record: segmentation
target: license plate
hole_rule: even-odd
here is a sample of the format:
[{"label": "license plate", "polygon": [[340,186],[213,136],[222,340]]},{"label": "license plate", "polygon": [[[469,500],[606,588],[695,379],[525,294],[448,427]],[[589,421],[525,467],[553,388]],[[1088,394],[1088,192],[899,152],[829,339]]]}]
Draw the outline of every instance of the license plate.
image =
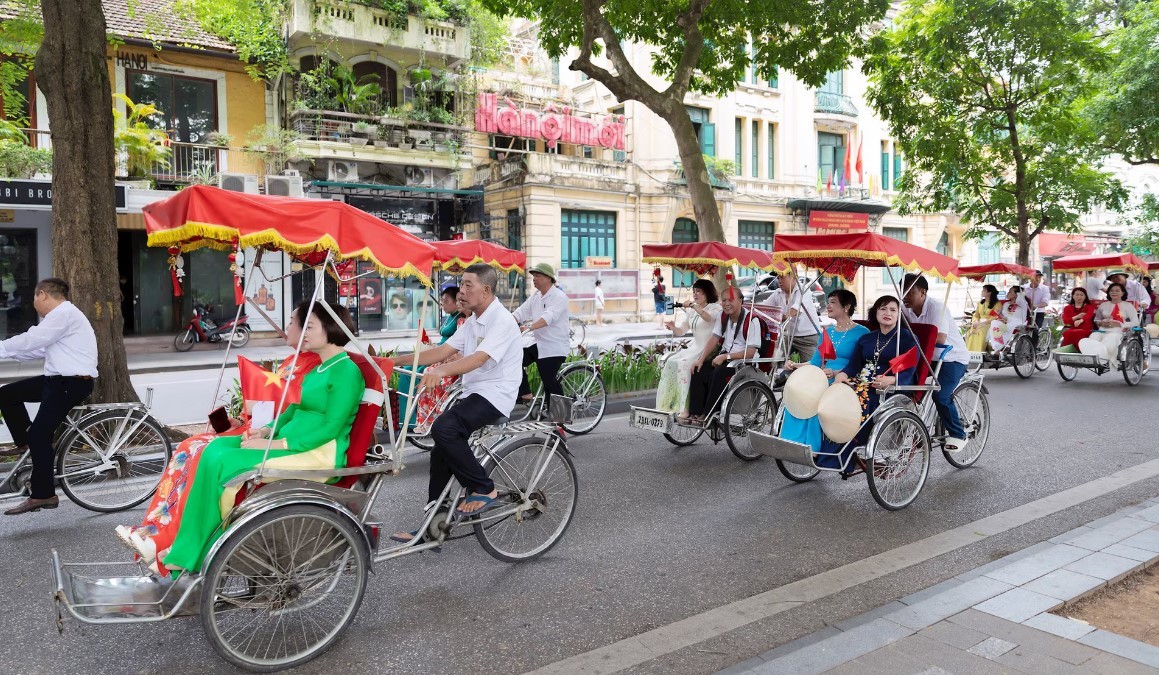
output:
[{"label": "license plate", "polygon": [[669,413],[648,411],[638,409],[633,411],[630,421],[631,427],[664,433],[668,433],[671,429],[672,421],[672,417]]}]

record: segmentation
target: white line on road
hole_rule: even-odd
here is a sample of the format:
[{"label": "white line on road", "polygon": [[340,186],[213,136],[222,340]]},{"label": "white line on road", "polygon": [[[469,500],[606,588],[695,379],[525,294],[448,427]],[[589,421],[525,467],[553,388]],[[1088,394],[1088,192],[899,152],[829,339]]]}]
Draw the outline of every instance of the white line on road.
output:
[{"label": "white line on road", "polygon": [[533,675],[578,674],[603,675],[618,672],[811,602],[926,561],[1147,479],[1159,476],[1159,460],[1152,460],[903,546],[746,598],[727,604],[661,627],[531,671]]}]

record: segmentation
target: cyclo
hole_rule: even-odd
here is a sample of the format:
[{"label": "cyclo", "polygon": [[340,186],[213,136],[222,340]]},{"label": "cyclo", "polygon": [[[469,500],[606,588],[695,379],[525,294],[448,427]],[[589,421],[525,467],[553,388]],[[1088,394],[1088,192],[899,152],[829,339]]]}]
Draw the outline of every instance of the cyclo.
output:
[{"label": "cyclo", "polygon": [[[503,505],[477,518],[461,518],[452,514],[466,492],[451,479],[428,511],[419,529],[427,536],[379,549],[382,525],[371,520],[372,507],[388,479],[402,470],[406,431],[396,437],[387,407],[388,450],[372,443],[383,411],[385,372],[393,362],[369,357],[354,335],[343,329],[359,353],[353,356],[367,384],[353,424],[345,468],[310,470],[272,469],[263,465],[230,481],[244,496],[228,514],[200,569],[170,581],[148,573],[142,563],[65,564],[53,550],[53,598],[61,630],[65,614],[89,624],[146,623],[200,613],[202,626],[217,654],[236,666],[255,671],[273,671],[297,666],[323,653],[339,639],[358,613],[372,564],[439,547],[447,541],[472,534],[493,557],[510,562],[538,558],[560,540],[572,518],[576,502],[576,475],[566,443],[550,422],[492,426],[474,435],[471,445],[496,484]],[[285,252],[314,271],[312,303],[337,316],[322,296],[326,272],[346,282],[338,262],[357,259],[370,264],[379,273],[416,277],[427,284],[434,253],[430,244],[340,202],[239,194],[196,185],[145,209],[150,244],[192,249],[207,246],[232,252],[252,247]],[[260,265],[253,264],[245,287],[253,287]],[[277,409],[285,408],[285,387]]]},{"label": "cyclo", "polygon": [[[679,422],[671,412],[633,406],[629,419],[630,426],[663,434],[668,441],[677,446],[690,446],[706,432],[715,444],[724,439],[732,454],[745,461],[754,461],[761,456],[752,450],[747,441],[748,430],[776,414],[778,403],[774,395],[769,376],[777,363],[783,362],[783,356],[758,356],[733,361],[728,365],[736,370],[718,401],[713,402],[710,414],[702,424]],[[786,266],[775,261],[769,252],[714,242],[643,245],[643,262],[655,265],[668,265],[679,270],[700,275],[712,275],[721,267],[728,269],[733,267],[770,272],[787,270]],[[754,317],[759,317],[775,329],[781,321],[774,308],[755,304],[756,293],[744,310]],[[780,339],[774,336],[773,343]]]},{"label": "cyclo", "polygon": [[[998,370],[1008,365],[1012,366],[1020,379],[1027,379],[1037,371],[1045,371],[1051,363],[1053,344],[1052,333],[1054,318],[1050,313],[1030,307],[1031,315],[1027,317],[1027,324],[1016,328],[1010,341],[1002,348],[994,351],[971,352],[971,370],[982,368]],[[965,279],[980,280],[990,275],[1009,274],[1021,277],[1029,277],[1035,274],[1034,269],[1011,263],[993,263],[982,265],[958,267],[958,276]],[[1044,314],[1042,325],[1037,326],[1037,313]]]},{"label": "cyclo", "polygon": [[[563,428],[568,434],[581,435],[592,431],[601,420],[606,409],[607,395],[605,384],[595,364],[583,359],[566,363],[558,372],[559,381],[570,406]],[[435,255],[434,270],[456,276],[471,264],[482,261],[502,272],[524,274],[526,265],[526,253],[479,240],[434,241]],[[433,412],[417,422],[413,432],[407,436],[412,444],[424,450],[432,450],[434,442],[430,434],[432,424],[437,415],[452,406],[461,394],[461,384],[457,382],[446,389],[435,403]],[[532,404],[527,406],[520,418],[510,420],[517,423],[546,420],[551,417],[550,403],[544,395],[541,385],[534,397]]]},{"label": "cyclo", "polygon": [[[953,396],[969,440],[963,453],[950,453],[944,449],[945,436],[930,394],[940,390],[936,377],[949,346],[936,344],[938,329],[930,324],[910,323],[902,313],[901,321],[911,330],[920,348],[915,385],[889,387],[881,392],[883,400],[873,414],[861,422],[860,433],[872,427],[864,447],[855,447],[852,439],[836,452],[815,454],[811,446],[777,437],[783,420],[783,410],[766,421],[764,428],[750,429],[748,435],[755,452],[772,457],[783,475],[798,484],[812,480],[822,471],[840,472],[844,479],[864,472],[872,497],[886,510],[904,509],[917,498],[928,476],[931,449],[941,442],[945,459],[956,468],[967,468],[979,459],[987,443],[990,420],[987,393],[981,373],[965,374]],[[788,235],[777,236],[774,259],[791,264],[803,264],[823,274],[837,275],[852,283],[857,270],[863,267],[895,267],[940,278],[950,284],[956,279],[957,260],[884,236],[869,232],[856,234]],[[823,455],[836,458],[837,467],[819,466],[815,460]],[[900,289],[895,278],[893,283],[899,299],[910,289]]]},{"label": "cyclo", "polygon": [[[1151,347],[1150,336],[1140,325],[1125,331],[1117,347],[1117,368],[1129,386],[1138,385],[1149,369]],[[1112,269],[1119,269],[1140,274],[1147,274],[1149,264],[1133,253],[1120,254],[1068,256],[1056,259],[1051,266],[1055,272],[1066,273],[1101,271]],[[1112,370],[1110,360],[1097,354],[1066,353],[1055,351],[1054,358],[1059,375],[1065,381],[1073,381],[1077,376],[1079,369],[1091,370],[1100,376]]]}]

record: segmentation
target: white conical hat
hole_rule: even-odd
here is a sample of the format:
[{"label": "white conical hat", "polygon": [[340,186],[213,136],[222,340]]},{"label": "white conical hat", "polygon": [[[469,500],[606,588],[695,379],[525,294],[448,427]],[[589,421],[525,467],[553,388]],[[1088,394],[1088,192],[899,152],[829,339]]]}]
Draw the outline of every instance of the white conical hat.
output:
[{"label": "white conical hat", "polygon": [[1159,325],[1153,324],[1148,324],[1145,329],[1149,336],[1153,339],[1159,339]]},{"label": "white conical hat", "polygon": [[835,442],[844,444],[855,437],[860,427],[862,410],[856,392],[846,384],[839,383],[831,386],[823,393],[818,404],[818,416],[821,427],[826,437]]},{"label": "white conical hat", "polygon": [[790,413],[799,419],[807,419],[816,415],[818,402],[829,385],[828,380],[821,368],[810,364],[805,364],[794,370],[787,380],[784,389],[783,404]]},{"label": "white conical hat", "polygon": [[1079,353],[1086,355],[1092,355],[1107,359],[1107,349],[1105,344],[1098,340],[1091,338],[1085,338],[1079,341],[1078,345]]}]

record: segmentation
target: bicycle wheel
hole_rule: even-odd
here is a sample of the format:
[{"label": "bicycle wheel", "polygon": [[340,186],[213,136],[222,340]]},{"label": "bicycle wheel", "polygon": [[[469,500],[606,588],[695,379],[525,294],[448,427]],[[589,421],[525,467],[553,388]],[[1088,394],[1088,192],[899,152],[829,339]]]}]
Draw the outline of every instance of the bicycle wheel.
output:
[{"label": "bicycle wheel", "polygon": [[601,421],[607,407],[607,394],[604,382],[597,368],[593,365],[586,363],[579,363],[564,370],[558,377],[564,395],[573,399],[571,422],[563,425],[564,430],[573,435],[583,435],[593,430]]},{"label": "bicycle wheel", "polygon": [[551,444],[562,441],[552,437],[525,437],[497,450],[487,469],[499,495],[496,500],[497,508],[519,504],[528,505],[528,509],[496,520],[484,521],[474,525],[474,531],[481,546],[492,556],[505,562],[517,562],[534,559],[546,553],[560,540],[573,518],[578,496],[578,481],[574,464],[566,451]]},{"label": "bicycle wheel", "polygon": [[[821,470],[813,466],[808,466],[785,461],[778,459],[775,462],[778,469],[785,477],[794,482],[799,483],[807,482],[818,476]],[[781,425],[784,419],[785,409],[779,409],[776,415],[773,430],[773,434],[779,434],[781,430]]]},{"label": "bicycle wheel", "polygon": [[1011,357],[1014,369],[1019,378],[1026,379],[1030,377],[1035,371],[1035,345],[1029,335],[1024,334],[1016,337],[1011,347]]},{"label": "bicycle wheel", "polygon": [[673,423],[671,432],[667,432],[663,434],[666,440],[679,447],[685,447],[694,444],[704,432],[704,428],[700,426],[682,425]]},{"label": "bicycle wheel", "polygon": [[197,340],[195,334],[192,329],[187,329],[175,336],[174,343],[175,350],[179,352],[185,352],[191,350]]},{"label": "bicycle wheel", "polygon": [[315,505],[293,505],[272,510],[228,533],[228,539],[209,564],[200,602],[200,616],[205,633],[216,652],[229,663],[251,671],[270,672],[291,668],[313,659],[332,646],[355,617],[365,592],[369,557],[363,537],[346,517]]},{"label": "bicycle wheel", "polygon": [[82,507],[96,512],[116,512],[137,506],[151,497],[157,488],[172,454],[172,445],[162,426],[140,408],[97,412],[82,417],[58,444],[56,471],[62,489],[69,498]]},{"label": "bicycle wheel", "polygon": [[761,454],[753,451],[747,435],[750,429],[770,434],[772,425],[777,412],[777,405],[769,388],[761,382],[754,380],[748,380],[733,388],[726,396],[722,406],[723,416],[721,421],[726,442],[731,452],[743,461],[754,461],[761,458]]},{"label": "bicycle wheel", "polygon": [[931,443],[929,433],[920,417],[916,414],[905,410],[896,410],[889,413],[879,422],[870,440],[871,457],[868,462],[866,473],[871,494],[882,507],[888,510],[899,510],[911,504],[917,497],[923,487],[928,475]]},{"label": "bicycle wheel", "polygon": [[586,336],[586,324],[580,319],[572,316],[569,320],[569,347],[574,350],[584,343]]},{"label": "bicycle wheel", "polygon": [[1035,361],[1035,368],[1041,372],[1048,369],[1052,359],[1052,354],[1051,345],[1052,343],[1050,331],[1045,328],[1039,331],[1036,348]]},{"label": "bicycle wheel", "polygon": [[967,443],[965,451],[957,453],[949,453],[943,447],[943,455],[948,463],[957,468],[966,468],[974,464],[981,456],[987,443],[990,423],[990,413],[987,398],[979,382],[969,382],[959,386],[954,392],[953,397],[963,425],[966,431]]},{"label": "bicycle wheel", "polygon": [[1128,339],[1127,345],[1124,350],[1124,357],[1121,364],[1124,379],[1129,386],[1135,386],[1140,383],[1144,373],[1144,358],[1142,345],[1142,341],[1133,337]]}]

